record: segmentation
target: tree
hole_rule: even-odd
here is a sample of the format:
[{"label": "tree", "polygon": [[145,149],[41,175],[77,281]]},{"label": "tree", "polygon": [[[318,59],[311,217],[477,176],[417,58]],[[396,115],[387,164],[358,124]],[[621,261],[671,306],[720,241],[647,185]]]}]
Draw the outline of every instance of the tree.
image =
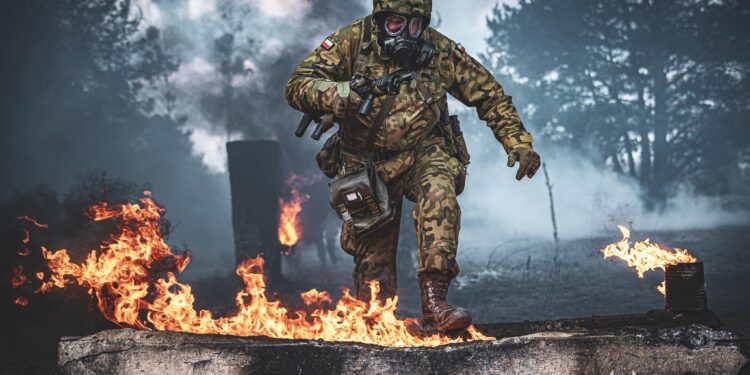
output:
[{"label": "tree", "polygon": [[492,33],[486,58],[498,74],[508,76],[513,82],[513,91],[520,92],[532,103],[532,121],[543,126],[542,134],[550,140],[572,147],[594,149],[597,162],[639,180],[650,198],[662,203],[675,180],[688,180],[708,193],[725,194],[738,185],[732,177],[718,184],[707,183],[721,172],[729,176],[740,176],[747,166],[737,161],[749,150],[736,136],[750,113],[747,90],[750,67],[750,41],[740,37],[743,25],[750,21],[750,5],[741,1],[684,0],[668,2],[656,0],[610,0],[595,2],[580,0],[526,0],[517,7],[497,6],[488,22]]},{"label": "tree", "polygon": [[[139,14],[130,1],[102,0],[85,1],[62,0],[50,2],[5,1],[0,7],[0,46],[4,51],[1,72],[5,85],[2,91],[3,135],[0,139],[0,170],[28,185],[44,182],[71,182],[74,176],[88,169],[105,167],[104,160],[126,165],[139,151],[150,129],[153,101],[145,83],[167,76],[177,65],[162,49],[159,43],[160,31],[154,28],[145,28]],[[4,196],[20,186],[6,184],[1,191]]]}]

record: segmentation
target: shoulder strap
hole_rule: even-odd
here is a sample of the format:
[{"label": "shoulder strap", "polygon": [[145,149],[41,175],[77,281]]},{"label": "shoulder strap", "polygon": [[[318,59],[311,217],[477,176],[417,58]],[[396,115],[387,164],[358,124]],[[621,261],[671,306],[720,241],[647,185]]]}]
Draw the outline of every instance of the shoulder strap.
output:
[{"label": "shoulder strap", "polygon": [[[355,73],[363,74],[367,61],[372,50],[370,43],[372,39],[372,15],[368,15],[363,21],[361,26],[362,34],[359,42],[356,48],[356,57],[352,58],[353,66],[350,66],[351,76]],[[381,129],[385,119],[395,101],[395,97],[388,95],[385,99],[381,108],[373,122],[367,137],[366,144],[366,149],[372,151],[379,131]],[[350,56],[355,56],[354,43],[350,44]],[[344,121],[357,121],[349,117]]]},{"label": "shoulder strap", "polygon": [[364,18],[361,27],[361,36],[359,41],[356,45],[356,50],[355,47],[355,43],[350,43],[350,56],[352,56],[352,64],[350,67],[351,77],[356,73],[362,73],[362,70],[366,64],[371,50],[370,48],[363,49],[363,46],[369,47],[370,42],[372,38],[371,34],[372,32],[372,16],[370,15]]},{"label": "shoulder strap", "polygon": [[[353,71],[362,75],[372,49],[371,45],[372,35],[372,15],[368,15],[364,20],[362,28],[363,32],[360,44],[359,51]],[[388,114],[395,101],[395,96],[388,95],[384,100],[381,108],[375,118],[370,129],[366,142],[366,149],[370,150],[374,149],[376,138],[385,121],[385,118]]]},{"label": "shoulder strap", "polygon": [[373,122],[372,126],[369,131],[366,143],[366,150],[372,150],[374,146],[379,130],[381,129],[385,119],[385,116],[389,113],[391,108],[395,101],[395,96],[387,95],[383,102],[382,106],[376,117]]}]

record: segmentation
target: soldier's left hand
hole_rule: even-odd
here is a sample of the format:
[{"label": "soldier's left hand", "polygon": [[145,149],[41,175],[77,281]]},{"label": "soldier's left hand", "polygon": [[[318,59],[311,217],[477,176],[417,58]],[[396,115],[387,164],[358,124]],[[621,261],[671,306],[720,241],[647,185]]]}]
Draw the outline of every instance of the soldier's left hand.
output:
[{"label": "soldier's left hand", "polygon": [[541,164],[541,159],[539,154],[529,147],[515,147],[509,152],[507,165],[512,168],[518,161],[519,164],[519,168],[516,175],[516,180],[521,180],[524,176],[528,176],[528,178],[532,178],[534,176]]}]

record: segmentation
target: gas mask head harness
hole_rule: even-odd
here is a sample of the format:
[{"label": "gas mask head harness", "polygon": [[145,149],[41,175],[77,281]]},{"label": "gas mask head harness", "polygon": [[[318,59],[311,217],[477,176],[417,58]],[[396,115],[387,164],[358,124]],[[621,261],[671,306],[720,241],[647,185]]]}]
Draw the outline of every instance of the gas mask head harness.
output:
[{"label": "gas mask head harness", "polygon": [[436,53],[436,48],[434,44],[423,39],[423,35],[427,25],[427,20],[421,16],[412,16],[389,12],[381,12],[375,15],[375,19],[378,25],[378,40],[387,55],[393,59],[397,65],[407,69],[420,69],[426,67],[430,62]]}]

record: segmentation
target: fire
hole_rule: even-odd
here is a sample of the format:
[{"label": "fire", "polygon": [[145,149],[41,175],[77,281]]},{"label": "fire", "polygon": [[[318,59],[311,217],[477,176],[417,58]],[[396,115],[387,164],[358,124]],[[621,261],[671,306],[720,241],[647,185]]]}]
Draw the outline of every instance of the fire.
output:
[{"label": "fire", "polygon": [[244,288],[237,293],[235,299],[237,310],[232,316],[216,317],[208,310],[196,311],[191,286],[178,281],[176,277],[187,265],[191,254],[175,255],[164,241],[161,231],[160,220],[163,210],[149,196],[140,199],[140,203],[111,206],[105,203],[91,207],[90,216],[96,221],[113,219],[119,221],[118,229],[108,242],[101,244],[98,250],[92,250],[81,264],[72,263],[65,249],[54,252],[41,248],[51,273],[37,278],[49,280],[42,284],[41,291],[77,284],[89,289],[96,299],[100,310],[106,318],[121,325],[147,330],[164,330],[195,333],[246,336],[266,336],[274,338],[359,342],[394,347],[421,346],[435,346],[472,340],[493,340],[470,327],[465,337],[454,338],[441,335],[423,336],[413,333],[417,320],[396,318],[397,298],[387,299],[384,303],[378,300],[379,285],[372,282],[370,301],[360,301],[351,296],[348,290],[344,290],[343,297],[334,304],[330,295],[324,291],[311,290],[301,294],[302,301],[309,307],[304,311],[292,311],[267,297],[262,258],[249,259],[238,266],[236,273],[244,282]]},{"label": "fire", "polygon": [[280,212],[278,232],[278,238],[280,243],[290,248],[298,243],[302,236],[302,230],[299,215],[302,210],[302,203],[310,198],[308,195],[299,193],[299,180],[296,175],[292,175],[287,182],[291,189],[291,200],[288,201],[280,198],[279,201]]},{"label": "fire", "polygon": [[28,282],[28,278],[23,274],[23,267],[19,265],[19,266],[13,268],[13,274],[11,278],[11,285],[13,288],[17,288],[23,285],[27,282]]},{"label": "fire", "polygon": [[[622,225],[617,225],[624,237],[620,241],[609,245],[605,248],[601,250],[605,258],[615,257],[625,261],[629,267],[636,269],[639,278],[643,278],[645,272],[660,269],[664,271],[667,265],[673,265],[681,263],[696,263],[698,259],[689,254],[687,250],[676,248],[673,250],[663,245],[652,243],[647,239],[641,242],[636,242],[631,248],[630,237],[630,231]],[[656,288],[662,295],[666,295],[665,283],[663,282]]]},{"label": "fire", "polygon": [[25,216],[21,216],[17,217],[18,219],[27,221],[31,223],[36,227],[45,229],[48,228],[48,224],[43,224],[38,221],[35,219],[27,215],[23,215]]}]

